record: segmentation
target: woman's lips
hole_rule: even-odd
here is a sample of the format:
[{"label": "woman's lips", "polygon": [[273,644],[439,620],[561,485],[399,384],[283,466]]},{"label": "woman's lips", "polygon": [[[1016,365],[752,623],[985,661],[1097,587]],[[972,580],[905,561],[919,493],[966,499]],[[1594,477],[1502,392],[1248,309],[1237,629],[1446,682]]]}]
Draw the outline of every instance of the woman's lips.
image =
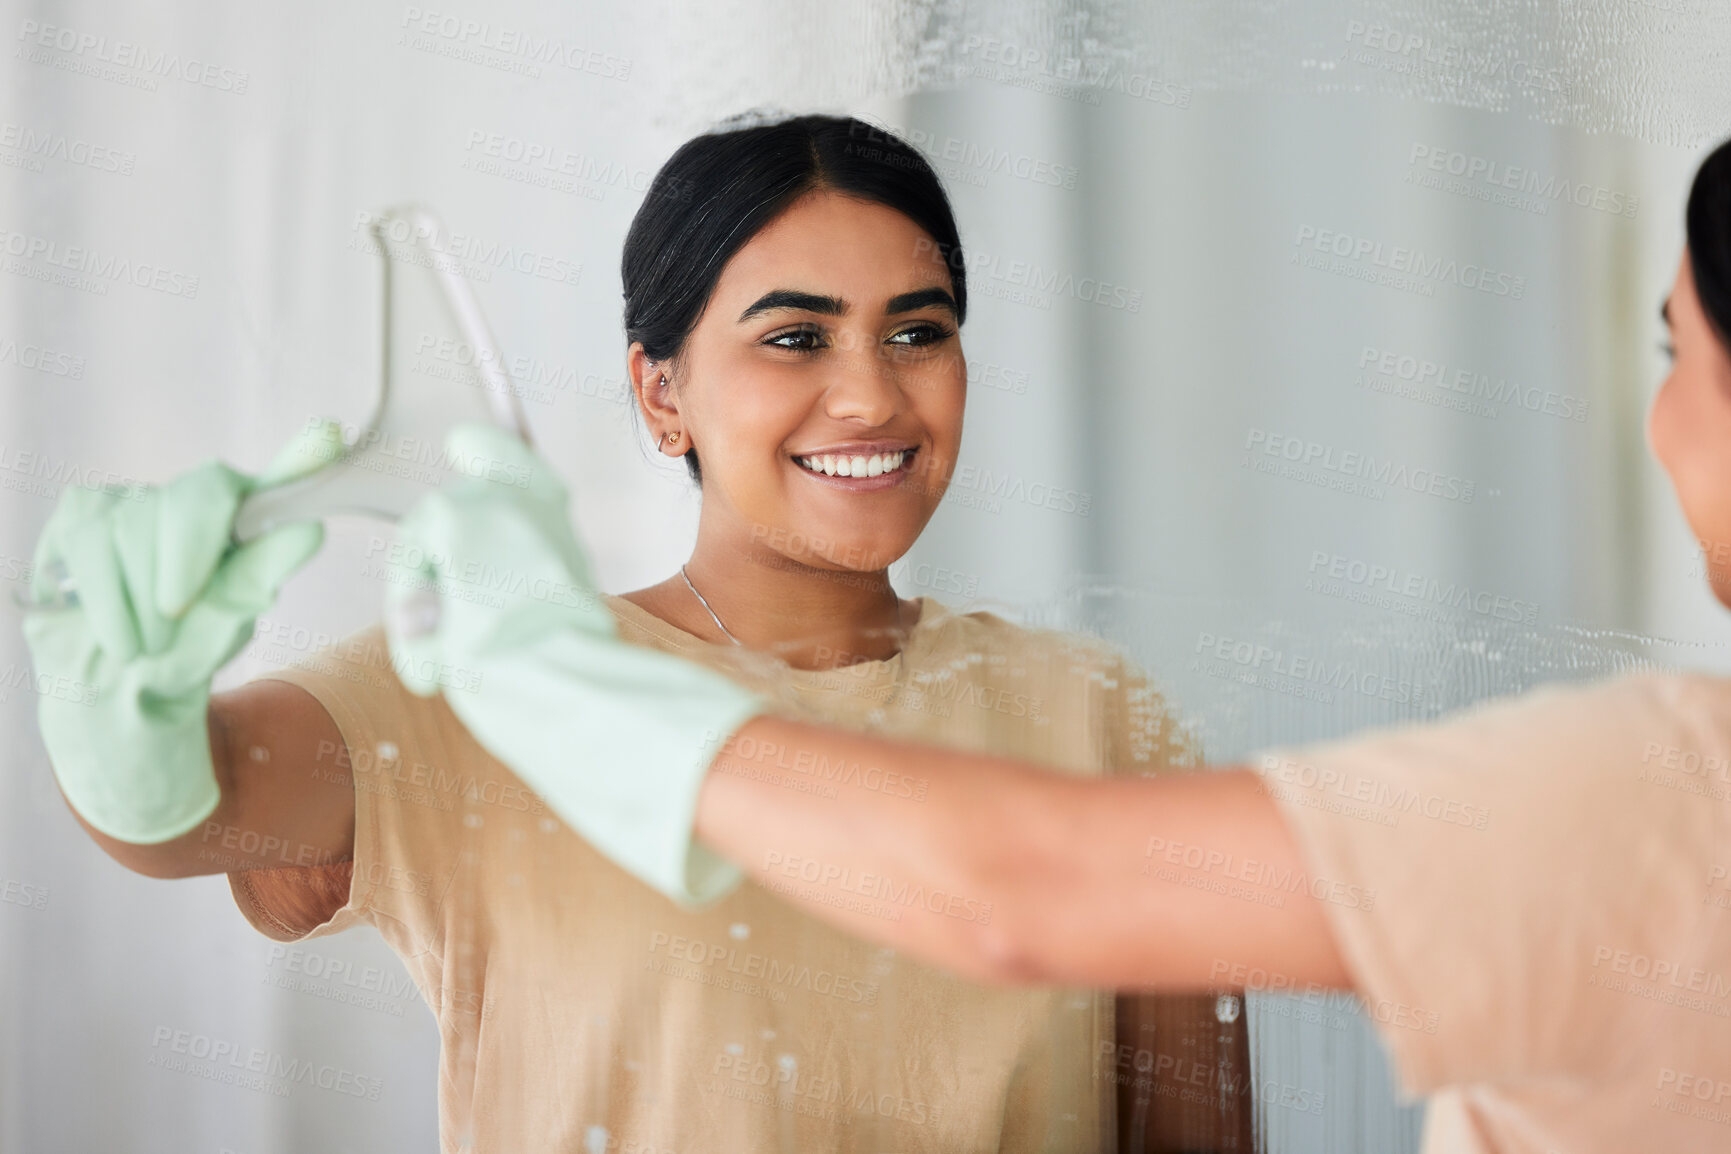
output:
[{"label": "woman's lips", "polygon": [[870,492],[894,487],[902,484],[912,470],[913,463],[917,459],[918,447],[904,451],[900,466],[877,476],[849,476],[833,475],[813,470],[790,457],[792,467],[809,478],[832,487],[852,492]]}]

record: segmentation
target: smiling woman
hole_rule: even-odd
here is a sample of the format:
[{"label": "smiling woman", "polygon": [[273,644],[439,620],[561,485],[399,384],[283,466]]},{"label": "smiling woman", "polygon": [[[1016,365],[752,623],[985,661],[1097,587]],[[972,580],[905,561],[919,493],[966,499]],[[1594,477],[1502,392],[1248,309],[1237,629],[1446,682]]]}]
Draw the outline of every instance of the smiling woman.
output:
[{"label": "smiling woman", "polygon": [[[402,958],[440,1024],[440,1126],[445,1149],[1037,1151],[1111,1149],[1116,1094],[1131,1149],[1249,1149],[1251,1100],[1244,1018],[1203,995],[1117,1002],[1103,990],[998,988],[964,980],[849,935],[784,900],[804,896],[893,924],[927,913],[982,927],[1004,913],[966,887],[925,887],[835,868],[822,852],[769,847],[764,876],[693,907],[611,856],[598,808],[563,809],[558,785],[587,775],[617,780],[619,796],[654,780],[653,736],[633,725],[624,761],[613,760],[556,701],[524,726],[559,726],[532,768],[462,719],[482,716],[406,687],[379,624],[209,702],[216,807],[191,834],[146,846],[91,833],[118,860],[153,877],[227,872],[240,909],[264,935],[288,943],[371,923]],[[624,245],[626,361],[640,412],[665,453],[685,457],[703,500],[689,563],[658,585],[601,600],[621,642],[646,667],[667,653],[709,666],[785,720],[1023,760],[1079,777],[1162,774],[1199,756],[1151,680],[1108,644],[896,594],[887,574],[933,518],[957,462],[968,378],[959,335],[968,299],[956,226],[936,175],[911,147],[857,120],[811,116],[708,133],[682,146],[657,176]],[[930,783],[844,754],[739,748],[738,773],[789,795],[835,798],[858,792],[921,813]],[[459,704],[523,703],[490,674]],[[678,708],[677,686],[660,679],[650,706]],[[220,542],[221,515],[213,502],[196,527]]]},{"label": "smiling woman", "polygon": [[[938,507],[959,447],[967,378],[957,331],[960,309],[949,288],[943,262],[913,255],[924,230],[896,210],[823,187],[802,194],[728,261],[701,316],[673,354],[653,359],[639,339],[629,353],[630,374],[647,419],[667,453],[702,458],[703,512],[686,580],[708,594],[710,610],[741,642],[778,652],[797,668],[817,668],[816,647],[882,658],[899,648],[898,634],[913,626],[915,606],[897,601],[885,570],[911,546]],[[699,636],[719,636],[685,581],[677,578],[627,598]],[[823,290],[765,287],[790,282]]]},{"label": "smiling woman", "polygon": [[699,206],[651,192],[627,237],[622,262],[629,375],[643,412],[662,452],[683,458],[704,492],[697,546],[682,573],[626,599],[697,636],[767,648],[800,669],[826,665],[819,651],[886,659],[917,620],[917,604],[900,602],[888,583],[886,568],[908,550],[938,507],[959,450],[967,377],[958,330],[966,315],[966,279],[953,216],[931,169],[905,144],[888,164],[884,134],[855,120],[803,117],[699,137],[678,150],[656,177],[670,186],[714,189]]},{"label": "smiling woman", "polygon": [[[936,511],[957,463],[968,377],[959,329],[967,314],[966,262],[949,202],[929,164],[905,142],[855,119],[809,116],[694,139],[671,156],[656,182],[716,190],[698,213],[653,189],[626,240],[622,269],[630,377],[646,421],[664,455],[682,456],[704,496],[695,550],[676,576],[620,599],[650,615],[639,623],[670,639],[722,642],[772,653],[798,671],[843,666],[869,678],[916,649],[909,641],[942,607],[926,598],[904,603],[890,586],[887,568],[908,551]],[[1238,1016],[1217,1021],[1213,995],[1118,999],[1116,1030],[1129,1038],[1091,1076],[1117,1088],[1125,1149],[1249,1147],[1250,1096],[1218,1090],[1185,1101],[1145,1073],[1200,1061],[1222,1074],[1215,1085],[1249,1087],[1246,1023]],[[1067,690],[1050,682],[1062,674],[1030,655],[1063,640],[1015,628],[991,614],[969,614],[1010,669],[1034,684],[988,687],[986,699],[1059,700]],[[1149,706],[1145,721],[1166,733],[1150,769],[1194,759],[1194,750],[1176,744],[1159,696],[1128,665],[1106,684]],[[968,736],[965,724],[925,725],[920,730],[964,749],[1003,748],[1023,726],[1005,717],[995,731]],[[1118,709],[1119,723],[1090,714],[1061,720],[1084,728],[1126,724],[1131,713]],[[1075,732],[1050,755],[1063,766],[1088,740]],[[910,688],[931,674],[903,667],[887,675]],[[926,1041],[892,1033],[884,1041],[897,1050]],[[918,706],[921,696],[891,691],[890,703]],[[1088,772],[1125,765],[1110,755]]]}]

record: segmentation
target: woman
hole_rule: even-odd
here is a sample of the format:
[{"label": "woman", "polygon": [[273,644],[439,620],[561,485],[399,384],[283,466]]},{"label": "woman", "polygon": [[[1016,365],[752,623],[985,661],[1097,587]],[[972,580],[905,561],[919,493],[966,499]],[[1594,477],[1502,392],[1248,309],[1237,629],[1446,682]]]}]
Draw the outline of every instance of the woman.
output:
[{"label": "woman", "polygon": [[[402,957],[441,1025],[440,1132],[448,1149],[797,1150],[1097,1149],[1106,1140],[1117,1070],[1111,997],[1088,992],[981,988],[857,942],[751,884],[698,909],[666,902],[557,819],[593,816],[543,797],[558,781],[506,767],[484,723],[470,724],[461,663],[394,661],[381,626],[204,704],[210,676],[238,647],[281,580],[318,547],[317,526],[292,526],[219,559],[236,500],[254,482],[213,466],[133,505],[76,496],[45,531],[38,562],[65,561],[86,601],[81,610],[32,615],[31,645],[43,670],[77,667],[106,690],[102,710],[43,718],[43,734],[67,798],[98,842],[122,864],[157,877],[224,871],[252,924],[283,943],[372,922]],[[967,378],[958,332],[967,301],[956,227],[937,179],[912,148],[855,120],[814,116],[705,135],[686,144],[663,167],[628,233],[623,259],[628,367],[643,414],[662,453],[684,459],[703,496],[697,542],[688,563],[662,583],[602,602],[605,629],[635,650],[693,659],[790,718],[1027,759],[1077,775],[1160,770],[1195,758],[1155,692],[1121,655],[1102,644],[896,596],[886,574],[936,512],[959,448]],[[759,778],[788,793],[862,789],[917,813],[927,783],[828,758]],[[1211,997],[1168,1000],[1161,1034],[1201,1033],[1189,1054],[1222,1066],[1246,1061],[1243,1022],[1218,1024]],[[1225,1149],[1248,1143],[1248,1096],[1234,1091],[1196,1121],[1177,1114],[1163,1123],[1189,1149],[1218,1129]],[[405,690],[409,667],[455,669],[444,698]],[[120,805],[113,783],[123,774],[154,775],[148,804]],[[93,732],[150,736],[144,761],[119,740],[95,751]],[[549,753],[558,763],[600,759],[596,749],[567,741]],[[209,644],[187,642],[198,613],[223,614]],[[149,695],[177,702],[171,719],[130,705]],[[1153,1083],[1124,1085],[1146,1115]],[[507,730],[545,729],[557,706]],[[701,198],[660,195],[662,188],[707,190]],[[717,899],[701,886],[673,897]]]}]

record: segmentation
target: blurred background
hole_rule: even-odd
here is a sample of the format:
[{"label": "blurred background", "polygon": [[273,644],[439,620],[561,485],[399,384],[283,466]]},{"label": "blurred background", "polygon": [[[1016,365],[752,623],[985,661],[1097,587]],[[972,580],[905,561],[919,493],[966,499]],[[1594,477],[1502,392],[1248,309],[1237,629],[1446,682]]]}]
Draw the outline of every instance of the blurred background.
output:
[{"label": "blurred background", "polygon": [[[0,579],[24,591],[34,541],[64,484],[161,480],[213,456],[254,471],[311,416],[364,422],[377,394],[379,268],[363,227],[369,214],[410,199],[435,206],[516,373],[537,444],[562,469],[604,590],[622,592],[664,579],[690,554],[699,503],[682,467],[651,452],[625,382],[618,265],[623,235],[659,163],[721,117],[753,108],[861,115],[925,152],[952,196],[968,261],[970,391],[961,466],[937,518],[891,574],[904,594],[1106,636],[1133,651],[1201,734],[1210,759],[1440,711],[1536,683],[1654,665],[1726,670],[1728,628],[1706,592],[1696,548],[1645,445],[1645,410],[1664,371],[1658,311],[1681,255],[1683,201],[1696,161],[1731,129],[1731,15],[1708,0],[1088,2],[711,3],[232,6],[189,0],[133,9],[8,3],[0,141]],[[393,953],[368,929],[284,950],[241,920],[222,876],[164,883],[127,873],[84,836],[61,800],[36,731],[28,657],[10,598],[0,601],[0,881],[33,901],[0,903],[0,1152],[436,1150],[436,1026]],[[1424,1104],[1398,1101],[1371,1025],[1344,1000],[1318,1007],[1251,990],[1247,1007],[1266,1150],[1412,1151]],[[358,518],[333,522],[322,554],[291,581],[263,636],[217,680],[226,689],[377,618],[383,588],[366,554],[380,527]],[[150,1068],[151,1036],[164,1025],[331,1062],[384,1081],[376,1103],[303,1087],[277,1097]],[[297,980],[321,972],[370,975],[365,999]],[[527,37],[579,48],[547,62],[499,46]],[[425,372],[462,372],[462,354],[429,346]]]}]

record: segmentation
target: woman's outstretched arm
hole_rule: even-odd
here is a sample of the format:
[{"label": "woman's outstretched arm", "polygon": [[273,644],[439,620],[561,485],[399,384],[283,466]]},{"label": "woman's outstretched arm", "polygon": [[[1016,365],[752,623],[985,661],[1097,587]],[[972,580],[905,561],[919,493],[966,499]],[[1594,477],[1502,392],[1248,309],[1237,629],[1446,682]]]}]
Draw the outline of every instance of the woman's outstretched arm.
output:
[{"label": "woman's outstretched arm", "polygon": [[1277,907],[1243,896],[1244,887],[1219,886],[1218,863],[1254,861],[1276,875],[1297,876],[1306,870],[1291,834],[1254,773],[1241,769],[1130,779],[1076,778],[1011,760],[888,740],[760,715],[736,732],[715,760],[700,797],[697,830],[703,841],[744,867],[760,884],[840,927],[983,981],[1111,987],[1207,988],[1244,984],[1232,975],[1259,969],[1282,986],[1348,988],[1352,985],[1319,902],[1301,889]]}]

